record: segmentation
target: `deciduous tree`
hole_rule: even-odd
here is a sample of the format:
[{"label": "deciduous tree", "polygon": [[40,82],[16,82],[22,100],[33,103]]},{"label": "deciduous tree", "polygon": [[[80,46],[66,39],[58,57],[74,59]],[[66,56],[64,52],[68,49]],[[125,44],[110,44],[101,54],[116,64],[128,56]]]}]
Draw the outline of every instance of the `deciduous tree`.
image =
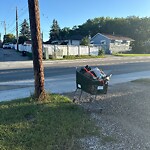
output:
[{"label": "deciduous tree", "polygon": [[8,34],[4,35],[4,38],[3,43],[14,43],[15,39],[15,36],[12,34]]}]

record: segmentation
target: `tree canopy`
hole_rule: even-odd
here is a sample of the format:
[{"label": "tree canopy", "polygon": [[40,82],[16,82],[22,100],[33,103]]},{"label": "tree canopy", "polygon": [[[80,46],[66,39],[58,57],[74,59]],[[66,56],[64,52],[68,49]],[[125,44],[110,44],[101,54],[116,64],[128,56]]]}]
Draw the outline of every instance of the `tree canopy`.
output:
[{"label": "tree canopy", "polygon": [[4,38],[3,43],[14,43],[15,41],[15,36],[12,34],[8,34],[4,35]]},{"label": "tree canopy", "polygon": [[135,40],[135,41],[132,46],[133,46],[134,52],[142,53],[145,51],[150,53],[150,50],[147,51],[146,48],[148,48],[148,46],[146,44],[150,43],[150,17],[145,17],[141,18],[137,16],[128,16],[130,17],[122,18],[116,18],[104,17],[100,17],[92,19],[88,19],[86,22],[81,25],[77,26],[75,26],[71,29],[66,27],[62,29],[59,28],[58,23],[56,20],[53,20],[53,23],[52,28],[50,34],[51,39],[64,39],[69,38],[74,35],[80,35],[85,38],[82,40],[84,41],[90,34],[92,38],[95,34],[99,33],[112,34],[124,36],[129,37]]},{"label": "tree canopy", "polygon": [[28,40],[31,39],[31,35],[30,28],[29,24],[25,18],[23,22],[21,25],[20,36],[26,37]]},{"label": "tree canopy", "polygon": [[50,41],[55,41],[60,40],[60,28],[58,24],[57,19],[56,21],[54,18],[53,23],[51,27],[49,35],[50,35]]}]

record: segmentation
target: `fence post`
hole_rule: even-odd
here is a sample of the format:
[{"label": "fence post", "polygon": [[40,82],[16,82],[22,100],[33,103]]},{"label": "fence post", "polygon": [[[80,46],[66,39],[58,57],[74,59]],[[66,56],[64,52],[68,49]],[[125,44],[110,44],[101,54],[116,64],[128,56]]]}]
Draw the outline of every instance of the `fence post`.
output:
[{"label": "fence post", "polygon": [[90,57],[90,46],[88,46],[88,54]]},{"label": "fence post", "polygon": [[80,44],[78,47],[78,56],[80,56]]},{"label": "fence post", "polygon": [[56,45],[54,45],[54,56],[53,56],[56,60]]},{"label": "fence post", "polygon": [[69,45],[67,45],[67,56],[69,56]]}]

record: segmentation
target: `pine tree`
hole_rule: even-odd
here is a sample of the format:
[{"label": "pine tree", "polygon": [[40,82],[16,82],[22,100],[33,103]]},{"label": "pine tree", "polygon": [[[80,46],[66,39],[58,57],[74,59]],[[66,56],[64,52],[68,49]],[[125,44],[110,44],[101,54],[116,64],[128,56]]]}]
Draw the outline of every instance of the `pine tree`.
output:
[{"label": "pine tree", "polygon": [[58,24],[57,19],[56,21],[54,18],[53,23],[51,27],[50,34],[50,41],[60,40],[60,34],[59,36],[60,32],[60,28]]},{"label": "pine tree", "polygon": [[29,24],[25,18],[23,22],[21,25],[20,36],[23,36],[27,38],[28,40],[31,39],[31,36]]}]

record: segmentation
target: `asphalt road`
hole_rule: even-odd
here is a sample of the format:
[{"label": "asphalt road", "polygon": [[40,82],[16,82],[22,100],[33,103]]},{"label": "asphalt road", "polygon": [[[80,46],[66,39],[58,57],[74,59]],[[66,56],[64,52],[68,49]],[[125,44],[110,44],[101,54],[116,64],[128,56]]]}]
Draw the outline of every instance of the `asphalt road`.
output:
[{"label": "asphalt road", "polygon": [[[107,56],[106,58],[92,59],[75,60],[47,61],[43,61],[44,65],[45,74],[45,78],[48,78],[58,76],[73,74],[75,74],[75,71],[76,67],[81,66],[89,65],[92,66],[96,66],[101,68],[107,73],[111,73],[114,75],[137,72],[150,70],[150,57],[137,57],[139,58],[131,57],[132,58],[121,57]],[[22,80],[33,79],[33,63],[27,56],[23,57],[21,53],[19,53],[14,50],[0,49],[0,82],[18,81]]]},{"label": "asphalt road", "polygon": [[[108,65],[93,65],[96,66],[97,66],[101,68],[107,73],[111,73],[114,75],[129,73],[136,72],[145,71],[150,70],[150,62],[138,62],[136,63],[115,64],[111,64],[111,63]],[[20,68],[14,69],[7,69],[7,65],[6,64],[6,69],[0,70],[0,82],[4,82],[11,81],[16,80],[14,81],[21,80],[33,79],[33,69],[32,67],[28,68],[22,68],[22,64],[20,64]],[[58,63],[56,67],[50,65],[45,66],[45,78],[48,78],[60,75],[60,76],[64,75],[75,74],[75,70],[76,70],[75,66],[78,67],[75,63],[74,66],[69,66],[69,61],[68,64],[62,65],[64,66],[59,66],[59,64]],[[89,64],[88,61],[87,64]],[[90,65],[93,66],[92,64]],[[15,64],[14,65],[15,67]]]}]

